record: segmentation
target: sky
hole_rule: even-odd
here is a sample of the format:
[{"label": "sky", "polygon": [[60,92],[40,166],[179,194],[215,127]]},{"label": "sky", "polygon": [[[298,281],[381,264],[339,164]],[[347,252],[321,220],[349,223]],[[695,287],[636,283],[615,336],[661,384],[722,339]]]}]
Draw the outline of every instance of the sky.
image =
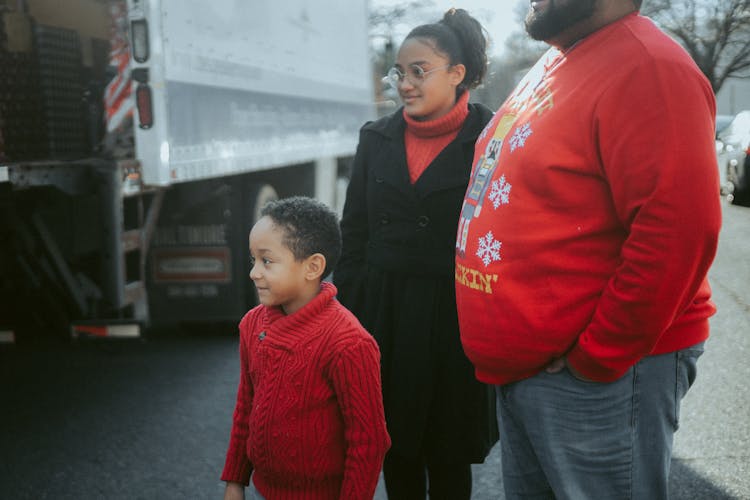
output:
[{"label": "sky", "polygon": [[[524,0],[432,0],[433,7],[429,10],[434,14],[426,14],[425,18],[421,18],[420,14],[416,14],[403,26],[399,26],[394,34],[394,41],[398,44],[411,28],[417,25],[439,20],[443,13],[451,7],[462,8],[466,10],[482,24],[490,32],[491,44],[489,51],[492,55],[499,55],[503,52],[506,38],[512,33],[523,33],[524,29],[516,14],[517,5]],[[392,6],[405,3],[403,0],[369,0],[371,9],[386,6]]]}]

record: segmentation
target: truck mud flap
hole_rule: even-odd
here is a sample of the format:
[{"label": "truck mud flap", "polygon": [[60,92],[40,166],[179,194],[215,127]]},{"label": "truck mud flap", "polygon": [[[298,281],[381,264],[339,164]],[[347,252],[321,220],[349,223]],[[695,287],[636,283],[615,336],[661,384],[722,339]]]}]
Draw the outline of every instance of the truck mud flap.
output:
[{"label": "truck mud flap", "polygon": [[142,330],[141,324],[136,322],[114,323],[88,322],[90,323],[75,323],[71,325],[71,338],[74,340],[95,340],[118,339],[140,339]]},{"label": "truck mud flap", "polygon": [[10,330],[6,330],[0,329],[0,345],[15,344],[16,339],[14,331]]}]

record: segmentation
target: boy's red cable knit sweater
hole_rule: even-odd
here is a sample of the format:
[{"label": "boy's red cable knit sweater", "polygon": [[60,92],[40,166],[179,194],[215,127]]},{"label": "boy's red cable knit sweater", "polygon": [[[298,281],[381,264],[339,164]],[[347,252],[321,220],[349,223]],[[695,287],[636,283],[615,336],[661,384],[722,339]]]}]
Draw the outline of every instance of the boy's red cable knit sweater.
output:
[{"label": "boy's red cable knit sweater", "polygon": [[259,306],[247,313],[240,323],[240,349],[241,373],[230,443],[221,480],[248,484],[251,471],[255,487],[268,500],[373,499],[384,456],[391,443],[386,428],[382,403],[378,347],[356,318],[335,299],[336,287],[324,281],[318,295],[300,310],[286,317],[278,308]]}]

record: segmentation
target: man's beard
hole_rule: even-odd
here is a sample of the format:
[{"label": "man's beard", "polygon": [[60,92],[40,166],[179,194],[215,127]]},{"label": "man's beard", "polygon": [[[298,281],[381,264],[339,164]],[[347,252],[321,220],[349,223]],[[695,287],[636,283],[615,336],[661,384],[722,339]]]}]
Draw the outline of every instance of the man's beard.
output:
[{"label": "man's beard", "polygon": [[575,24],[592,16],[595,10],[596,0],[568,0],[567,4],[564,0],[562,6],[557,3],[561,0],[546,0],[550,2],[546,11],[538,12],[531,9],[525,20],[525,27],[527,32],[533,39],[541,41],[552,39],[566,30]]}]

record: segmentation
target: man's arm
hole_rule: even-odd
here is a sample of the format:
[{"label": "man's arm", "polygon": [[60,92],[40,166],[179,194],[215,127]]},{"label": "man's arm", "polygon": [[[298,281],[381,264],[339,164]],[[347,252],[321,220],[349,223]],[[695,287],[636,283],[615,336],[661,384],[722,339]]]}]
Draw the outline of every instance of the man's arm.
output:
[{"label": "man's arm", "polygon": [[599,381],[615,380],[640,359],[650,353],[660,337],[691,304],[705,280],[716,251],[721,220],[721,213],[713,132],[715,104],[712,92],[704,78],[688,65],[662,61],[643,65],[606,91],[597,108],[598,121],[595,125],[601,162],[612,193],[614,207],[627,234],[621,253],[621,263],[603,291],[591,321],[567,356],[567,363],[581,376]]}]

